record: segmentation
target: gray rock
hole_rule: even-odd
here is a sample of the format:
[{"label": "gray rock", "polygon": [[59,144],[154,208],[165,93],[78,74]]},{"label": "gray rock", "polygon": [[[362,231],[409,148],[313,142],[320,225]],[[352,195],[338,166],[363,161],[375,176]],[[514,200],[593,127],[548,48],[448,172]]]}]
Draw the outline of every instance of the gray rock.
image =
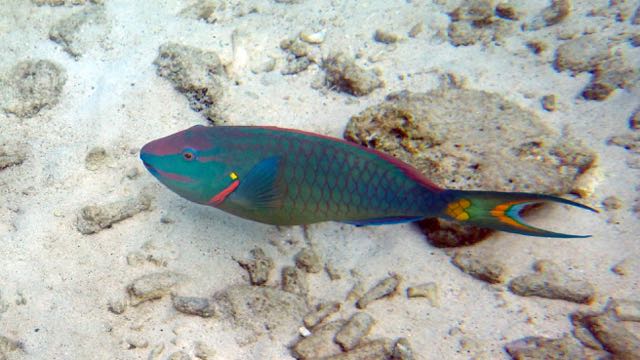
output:
[{"label": "gray rock", "polygon": [[108,158],[106,150],[102,147],[94,147],[89,151],[85,157],[85,168],[91,171],[97,171],[100,167],[104,165]]},{"label": "gray rock", "polygon": [[24,346],[21,342],[13,340],[0,334],[0,359],[4,360],[5,359],[10,359],[9,353],[18,352],[24,353]]},{"label": "gray rock", "polygon": [[587,325],[592,333],[602,344],[604,348],[615,356],[615,359],[626,360],[637,360],[640,353],[640,339],[624,327],[623,324],[617,321],[607,314],[592,316],[585,319]]},{"label": "gray rock", "polygon": [[455,46],[466,46],[480,43],[487,45],[493,42],[500,42],[511,32],[513,27],[511,23],[494,16],[493,1],[487,0],[474,0],[462,2],[460,6],[450,13],[451,22],[448,28],[448,35],[450,43]]},{"label": "gray rock", "polygon": [[399,275],[395,274],[391,274],[389,277],[382,280],[377,284],[366,292],[362,297],[360,297],[355,306],[360,309],[364,309],[372,302],[381,298],[385,297],[390,296],[396,293],[401,279]]},{"label": "gray rock", "polygon": [[567,41],[558,47],[555,55],[554,66],[557,71],[562,71],[569,70],[575,73],[594,71],[598,64],[602,62],[611,56],[607,39],[597,34],[586,35]]},{"label": "gray rock", "polygon": [[226,9],[226,5],[227,5],[225,1],[209,0],[198,0],[198,1],[184,8],[179,14],[180,16],[191,19],[202,20],[206,22],[211,24],[215,23],[219,20],[221,16],[220,12]]},{"label": "gray rock", "polygon": [[78,231],[85,235],[96,233],[106,228],[110,228],[113,224],[131,217],[143,211],[148,211],[151,207],[152,197],[146,194],[141,194],[140,196],[127,198],[128,199],[100,205],[90,205],[82,208],[77,218],[76,226]]},{"label": "gray rock", "polygon": [[332,88],[357,96],[361,96],[368,95],[376,89],[384,86],[383,82],[375,72],[371,70],[366,70],[358,65],[353,58],[343,53],[333,53],[323,60],[323,67],[325,71],[325,82]]},{"label": "gray rock", "polygon": [[313,249],[309,248],[303,248],[295,257],[295,262],[297,267],[309,273],[319,273],[323,268],[323,263],[319,255]]},{"label": "gray rock", "polygon": [[496,16],[509,20],[519,20],[520,16],[518,11],[513,4],[506,2],[502,2],[497,4],[495,8],[495,12]]},{"label": "gray rock", "polygon": [[215,354],[216,356],[216,352],[213,346],[210,346],[198,341],[194,343],[194,349],[193,353],[195,358],[202,360],[212,360],[216,359]]},{"label": "gray rock", "polygon": [[[557,194],[570,193],[577,185],[576,180],[595,164],[597,156],[593,151],[584,147],[576,140],[568,140],[565,135],[561,136],[546,126],[537,115],[495,94],[482,91],[461,89],[453,86],[422,93],[399,92],[389,95],[381,104],[368,108],[358,115],[352,117],[345,130],[345,138],[361,145],[378,149],[412,165],[433,182],[443,187],[457,189],[482,189],[498,191],[518,191]],[[438,246],[457,246],[476,242],[488,236],[492,231],[436,218],[418,222],[430,241]]]},{"label": "gray rock", "polygon": [[374,34],[374,40],[381,43],[386,44],[392,44],[397,42],[400,40],[400,36],[397,34],[380,29],[377,29]]},{"label": "gray rock", "polygon": [[236,260],[240,266],[249,272],[251,285],[264,285],[269,279],[269,275],[274,266],[273,260],[265,254],[261,248],[257,247],[250,251],[250,253],[253,259],[247,260]]},{"label": "gray rock", "polygon": [[113,313],[117,315],[124,313],[128,305],[128,302],[124,299],[114,299],[109,301],[108,306],[108,310]]},{"label": "gray rock", "polygon": [[627,150],[633,153],[640,154],[640,133],[634,133],[630,134],[626,134],[614,136],[610,137],[607,141],[607,145],[613,145],[622,147]]},{"label": "gray rock", "polygon": [[390,341],[383,339],[379,339],[363,343],[348,352],[328,357],[322,360],[387,360],[391,354],[391,346]]},{"label": "gray rock", "polygon": [[624,89],[629,88],[638,82],[640,78],[640,71],[629,63],[621,53],[597,64],[594,70],[592,79],[582,92],[582,96],[586,99],[599,101],[604,100],[617,89]]},{"label": "gray rock", "polygon": [[59,65],[53,62],[46,60],[28,60],[17,63],[10,71],[5,80],[0,80],[0,85],[3,89],[0,99],[0,105],[6,112],[14,114],[20,117],[26,118],[34,116],[43,109],[52,107],[58,104],[63,88],[67,80],[66,71]]},{"label": "gray rock", "polygon": [[454,265],[464,272],[480,280],[492,283],[500,283],[504,281],[505,274],[505,270],[503,265],[484,256],[474,255],[468,252],[461,252],[456,252],[455,256],[451,260]]},{"label": "gray rock", "polygon": [[191,358],[188,353],[182,351],[178,351],[173,353],[166,359],[169,360],[191,360]]},{"label": "gray rock", "polygon": [[215,315],[215,309],[207,298],[196,297],[180,296],[173,296],[172,300],[174,308],[179,312],[191,315],[196,315],[202,317],[211,317]]},{"label": "gray rock", "polygon": [[514,293],[521,296],[537,296],[552,299],[559,299],[579,303],[587,303],[591,301],[595,295],[595,291],[592,285],[587,281],[573,276],[559,269],[556,265],[549,261],[545,260],[541,260],[534,264],[535,273],[521,276],[514,278],[509,284],[509,289]]},{"label": "gray rock", "polygon": [[557,99],[556,95],[550,94],[552,95],[547,95],[543,96],[541,100],[542,106],[546,111],[554,112],[557,108]]},{"label": "gray rock", "polygon": [[[84,34],[91,34],[93,31],[89,29],[106,23],[105,11],[103,6],[86,6],[81,10],[63,19],[52,27],[49,32],[49,38],[60,45],[69,55],[77,59],[85,52],[87,47],[96,42],[96,38],[83,38]],[[106,29],[101,29],[100,32],[106,32]]]},{"label": "gray rock", "polygon": [[529,21],[523,25],[523,30],[529,31],[533,31],[541,29],[544,27],[555,25],[565,20],[570,15],[572,8],[571,0],[552,0],[551,5],[543,10]]},{"label": "gray rock", "polygon": [[308,285],[307,280],[304,273],[295,267],[291,266],[287,266],[282,269],[282,288],[284,291],[303,296],[306,296],[308,292]]},{"label": "gray rock", "polygon": [[26,145],[17,143],[0,143],[0,171],[10,167],[19,165],[23,163],[27,158],[26,151]]},{"label": "gray rock", "polygon": [[280,71],[284,75],[293,75],[304,71],[311,65],[311,61],[306,57],[299,57],[293,58],[288,60],[285,67]]},{"label": "gray rock", "polygon": [[640,322],[640,301],[636,300],[620,299],[612,299],[607,308],[612,311],[616,318],[622,321],[629,321]]},{"label": "gray rock", "polygon": [[403,337],[398,339],[395,343],[393,347],[392,355],[391,356],[391,360],[411,360],[415,359],[414,353],[407,339]]},{"label": "gray rock", "polygon": [[303,317],[309,310],[304,297],[277,289],[266,287],[243,285],[230,287],[215,295],[212,302],[221,316],[229,318],[238,326],[252,331],[257,335],[268,333],[274,336],[293,336],[297,330]]},{"label": "gray rock", "polygon": [[409,287],[407,289],[407,294],[408,298],[414,298],[421,297],[425,298],[430,302],[431,306],[438,307],[440,306],[439,294],[438,285],[434,282],[427,283]]},{"label": "gray rock", "polygon": [[527,337],[517,340],[505,345],[505,349],[514,360],[569,360],[586,359],[584,349],[570,336],[567,335],[558,339],[552,339],[541,337]]},{"label": "gray rock", "polygon": [[570,319],[574,327],[572,331],[573,335],[585,346],[594,350],[603,351],[604,349],[601,343],[594,336],[589,329],[586,320],[588,317],[598,315],[600,313],[578,311],[571,314]]},{"label": "gray rock", "polygon": [[633,130],[640,130],[640,106],[633,111],[633,112],[629,118],[629,127]]},{"label": "gray rock", "polygon": [[168,271],[164,272],[154,273],[142,276],[136,279],[126,287],[131,297],[132,305],[136,306],[144,302],[161,298],[169,293],[183,278],[182,276],[173,272]]},{"label": "gray rock", "polygon": [[369,332],[376,321],[368,314],[363,312],[356,312],[338,332],[335,337],[335,342],[341,346],[344,351],[348,351],[354,349]]},{"label": "gray rock", "polygon": [[219,77],[222,73],[222,65],[217,53],[175,43],[167,43],[160,46],[158,57],[154,60],[158,75],[167,79],[172,83],[175,89],[186,96],[192,109],[203,114],[210,122],[220,118],[216,107],[219,103],[223,95],[223,88]]},{"label": "gray rock", "polygon": [[305,326],[312,329],[323,321],[331,315],[339,311],[341,307],[340,303],[336,302],[332,302],[328,303],[324,303],[317,306],[315,310],[306,315],[303,319]]},{"label": "gray rock", "polygon": [[341,353],[341,348],[333,340],[337,331],[341,329],[345,324],[345,320],[337,320],[317,327],[313,330],[312,335],[301,339],[291,348],[292,354],[296,359],[306,360],[319,359]]}]

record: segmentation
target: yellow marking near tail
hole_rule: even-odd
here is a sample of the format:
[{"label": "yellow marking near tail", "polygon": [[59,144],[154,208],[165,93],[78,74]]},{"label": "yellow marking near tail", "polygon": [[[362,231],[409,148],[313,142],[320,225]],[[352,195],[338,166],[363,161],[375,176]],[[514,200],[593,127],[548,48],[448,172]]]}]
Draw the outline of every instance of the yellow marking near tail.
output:
[{"label": "yellow marking near tail", "polygon": [[468,213],[464,210],[471,206],[471,202],[467,199],[461,199],[456,201],[449,204],[448,205],[446,210],[446,214],[451,217],[459,221],[467,221],[470,217]]},{"label": "yellow marking near tail", "polygon": [[230,175],[229,175],[232,180],[234,180],[238,179],[238,175],[234,172],[231,172]]}]

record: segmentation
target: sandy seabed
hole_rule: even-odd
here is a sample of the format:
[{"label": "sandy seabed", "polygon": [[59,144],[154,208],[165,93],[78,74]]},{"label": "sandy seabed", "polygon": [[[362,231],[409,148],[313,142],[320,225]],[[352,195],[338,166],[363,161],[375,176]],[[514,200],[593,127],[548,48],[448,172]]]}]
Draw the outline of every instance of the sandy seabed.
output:
[{"label": "sandy seabed", "polygon": [[[461,1],[159,1],[88,1],[4,0],[0,8],[0,242],[0,359],[292,359],[291,346],[308,333],[301,316],[318,303],[339,302],[342,309],[324,321],[347,320],[359,310],[376,319],[361,347],[371,339],[407,339],[415,359],[509,359],[504,345],[525,337],[567,338],[574,352],[591,359],[606,352],[581,346],[568,315],[577,311],[601,311],[611,299],[624,300],[640,309],[640,274],[639,113],[640,17],[637,1],[554,1],[558,10],[545,1],[511,1],[498,7],[490,1],[477,1],[477,8],[459,8]],[[579,201],[601,210],[596,214],[554,205],[532,217],[537,226],[569,233],[594,235],[586,239],[546,239],[499,233],[465,250],[479,262],[500,263],[500,278],[494,285],[474,278],[450,263],[456,251],[436,248],[411,224],[359,228],[335,223],[281,229],[248,221],[186,201],[159,185],[140,163],[137,150],[146,142],[209,120],[231,125],[274,125],[341,137],[349,118],[397,91],[427,92],[453,76],[463,88],[490,91],[538,115],[550,129],[581,139],[599,158],[597,169]],[[158,49],[169,42],[216,53],[220,60],[214,84],[218,92],[212,105],[158,73]],[[510,280],[533,272],[532,263],[548,259],[564,274],[594,288],[588,303],[515,295],[509,288]],[[326,83],[322,60],[340,50],[382,83],[356,92]],[[307,286],[287,288],[298,295],[246,292],[265,306],[258,310],[233,297],[250,281],[246,268],[266,266],[266,286],[280,290],[283,267]],[[400,275],[395,295],[377,300],[361,310],[354,306],[355,298],[391,273]],[[78,219],[90,211],[113,212],[124,219],[107,228],[83,231]],[[314,249],[324,270],[294,270],[296,253],[305,248]],[[407,298],[406,287],[435,283],[434,299]],[[632,350],[640,330],[637,321],[615,322],[626,329]],[[587,35],[591,37],[566,52],[558,65],[559,47]],[[348,355],[329,340],[318,353]],[[250,250],[260,247],[266,260],[251,262]],[[385,358],[387,349],[370,354],[352,358]],[[185,306],[183,296],[196,298]]]}]

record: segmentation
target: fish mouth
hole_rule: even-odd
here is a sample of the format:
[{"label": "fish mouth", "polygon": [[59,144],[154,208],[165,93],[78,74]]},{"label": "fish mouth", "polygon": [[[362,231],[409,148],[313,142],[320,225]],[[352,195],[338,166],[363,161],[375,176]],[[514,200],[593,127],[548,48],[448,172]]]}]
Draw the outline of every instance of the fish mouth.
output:
[{"label": "fish mouth", "polygon": [[147,162],[143,160],[142,162],[145,167],[152,175],[157,176],[159,175],[159,173],[157,169],[152,166],[152,165]]}]

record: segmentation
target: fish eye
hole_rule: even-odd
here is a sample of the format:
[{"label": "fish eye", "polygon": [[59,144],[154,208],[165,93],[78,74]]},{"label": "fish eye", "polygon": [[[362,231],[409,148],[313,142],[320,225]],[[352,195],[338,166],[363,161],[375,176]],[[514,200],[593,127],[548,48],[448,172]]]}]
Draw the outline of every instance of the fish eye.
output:
[{"label": "fish eye", "polygon": [[187,148],[188,149],[184,149],[182,153],[183,159],[187,160],[188,161],[194,160],[196,157],[195,151],[193,149]]}]

